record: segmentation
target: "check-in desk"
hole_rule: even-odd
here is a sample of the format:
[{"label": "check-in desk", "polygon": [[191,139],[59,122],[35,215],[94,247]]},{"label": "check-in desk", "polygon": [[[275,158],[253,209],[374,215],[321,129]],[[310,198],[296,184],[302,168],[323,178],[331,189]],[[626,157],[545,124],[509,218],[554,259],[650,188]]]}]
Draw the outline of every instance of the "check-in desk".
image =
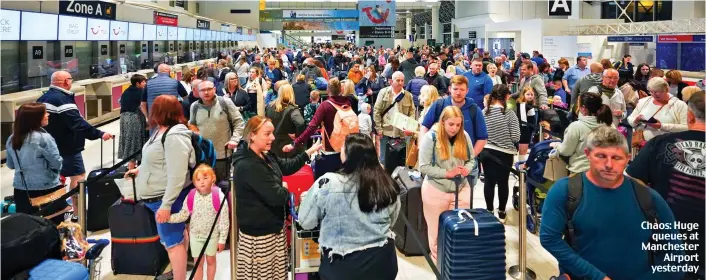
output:
[{"label": "check-in desk", "polygon": [[112,89],[112,84],[106,77],[101,79],[87,79],[74,82],[75,85],[81,86],[85,87],[85,105],[86,113],[84,117],[88,122],[93,125],[104,122],[119,115],[119,109],[116,114],[113,114],[112,101],[113,90]]},{"label": "check-in desk", "polygon": [[129,73],[124,75],[119,75],[107,77],[102,79],[111,84],[111,102],[110,107],[112,111],[120,109],[120,99],[123,93],[130,85],[130,78],[134,74]]},{"label": "check-in desk", "polygon": [[[5,144],[12,132],[17,110],[24,104],[34,102],[50,88],[42,88],[8,94],[0,95],[0,139],[2,152],[0,153],[3,160],[6,158]],[[85,117],[86,112],[85,99],[85,86],[74,85],[71,90],[75,95],[74,99],[81,115]]]}]

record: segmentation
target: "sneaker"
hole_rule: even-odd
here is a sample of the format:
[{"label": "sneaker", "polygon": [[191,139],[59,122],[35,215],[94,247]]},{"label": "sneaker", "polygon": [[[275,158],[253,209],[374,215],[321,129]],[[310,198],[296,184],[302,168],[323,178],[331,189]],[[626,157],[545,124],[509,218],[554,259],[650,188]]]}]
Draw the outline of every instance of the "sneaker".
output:
[{"label": "sneaker", "polygon": [[64,219],[65,221],[69,221],[74,223],[78,223],[78,217],[72,212],[67,212],[65,213],[64,214]]},{"label": "sneaker", "polygon": [[503,223],[504,223],[506,219],[506,212],[504,211],[500,211],[498,208],[497,213],[498,217],[502,224]]},{"label": "sneaker", "polygon": [[[479,180],[484,183],[485,183],[484,173],[482,172],[480,172],[479,175]],[[491,210],[490,212],[492,212]]]}]

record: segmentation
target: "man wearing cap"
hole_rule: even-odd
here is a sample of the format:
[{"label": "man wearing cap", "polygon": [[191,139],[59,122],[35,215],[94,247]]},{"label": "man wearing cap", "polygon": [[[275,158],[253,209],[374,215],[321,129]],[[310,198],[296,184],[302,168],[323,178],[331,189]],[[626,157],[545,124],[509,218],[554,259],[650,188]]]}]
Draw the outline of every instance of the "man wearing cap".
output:
[{"label": "man wearing cap", "polygon": [[530,55],[527,53],[519,53],[518,55],[518,59],[515,61],[511,72],[516,79],[520,79],[520,73],[519,71],[522,63],[526,61],[530,61]]}]

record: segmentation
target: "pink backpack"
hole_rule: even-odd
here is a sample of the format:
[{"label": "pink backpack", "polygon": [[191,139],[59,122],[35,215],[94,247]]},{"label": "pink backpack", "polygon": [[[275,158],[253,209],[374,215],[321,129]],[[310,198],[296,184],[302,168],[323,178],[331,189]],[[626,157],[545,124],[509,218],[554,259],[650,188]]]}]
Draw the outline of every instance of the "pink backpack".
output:
[{"label": "pink backpack", "polygon": [[[210,189],[212,190],[211,194],[213,207],[216,212],[220,209],[220,199],[219,195],[221,191],[219,187],[214,186]],[[187,204],[188,210],[190,214],[193,212],[194,202],[194,198],[197,190],[195,188],[191,190],[190,190],[187,196]]]},{"label": "pink backpack", "polygon": [[340,152],[348,135],[352,133],[358,133],[360,132],[359,128],[358,117],[354,111],[347,105],[340,107],[335,104],[330,100],[327,100],[337,111],[335,115],[333,129],[330,138],[322,122],[322,124],[324,135],[328,140],[331,146],[336,152]]}]

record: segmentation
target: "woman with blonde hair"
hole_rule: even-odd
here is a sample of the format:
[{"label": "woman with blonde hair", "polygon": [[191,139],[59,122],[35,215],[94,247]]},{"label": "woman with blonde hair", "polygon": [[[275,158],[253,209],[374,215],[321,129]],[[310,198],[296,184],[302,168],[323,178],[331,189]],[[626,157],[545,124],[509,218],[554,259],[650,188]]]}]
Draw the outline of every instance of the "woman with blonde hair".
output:
[{"label": "woman with blonde hair", "polygon": [[282,147],[291,143],[293,139],[304,131],[306,127],[302,114],[295,102],[293,87],[289,84],[284,84],[278,88],[278,95],[274,102],[267,107],[266,112],[266,117],[271,119],[276,128],[274,132],[275,139],[272,143],[272,147],[271,152],[275,154],[279,157],[286,158],[292,157],[303,151],[303,146],[286,153],[282,151]]},{"label": "woman with blonde hair", "polygon": [[642,131],[645,142],[659,135],[671,132],[678,132],[688,130],[687,123],[687,116],[688,108],[686,103],[670,93],[670,84],[665,79],[656,77],[648,81],[647,88],[651,95],[640,99],[636,107],[627,119],[629,124],[635,129]]},{"label": "woman with blonde hair", "polygon": [[682,81],[682,73],[678,70],[670,70],[665,73],[664,78],[669,84],[669,92],[672,96],[676,96],[679,100],[683,100],[682,97],[682,93],[683,89],[689,85]]},{"label": "woman with blonde hair", "polygon": [[432,260],[437,261],[437,240],[439,216],[443,212],[454,208],[456,184],[459,184],[458,208],[470,208],[470,188],[466,178],[475,166],[474,155],[471,151],[472,147],[470,137],[463,129],[464,119],[461,110],[456,106],[448,106],[441,113],[439,122],[433,125],[429,132],[423,135],[419,149],[419,171],[425,175],[421,188],[424,215],[428,228],[428,237]]},{"label": "woman with blonde hair", "polygon": [[351,80],[347,79],[342,81],[341,86],[342,84],[342,96],[346,97],[350,100],[351,108],[355,113],[358,113],[359,108],[360,104],[359,103],[359,99],[356,95],[355,88],[355,82]]},{"label": "woman with blonde hair", "polygon": [[498,69],[496,65],[492,63],[488,63],[486,67],[488,74],[493,82],[493,85],[502,84],[501,77],[497,75]]},{"label": "woman with blonde hair", "polygon": [[235,186],[236,206],[235,213],[238,223],[237,262],[237,275],[231,275],[231,279],[244,280],[256,280],[287,279],[287,237],[283,230],[288,197],[287,185],[282,182],[282,177],[291,175],[301,169],[313,153],[321,148],[321,143],[314,143],[311,148],[298,154],[292,158],[281,158],[270,152],[274,138],[275,127],[270,119],[260,116],[255,116],[249,120],[244,130],[243,138],[233,156],[233,165]]},{"label": "woman with blonde hair", "polygon": [[436,87],[429,85],[425,85],[421,87],[419,99],[420,99],[420,104],[423,108],[418,119],[420,123],[421,123],[428,111],[431,106],[436,100],[440,99],[440,96]]}]

